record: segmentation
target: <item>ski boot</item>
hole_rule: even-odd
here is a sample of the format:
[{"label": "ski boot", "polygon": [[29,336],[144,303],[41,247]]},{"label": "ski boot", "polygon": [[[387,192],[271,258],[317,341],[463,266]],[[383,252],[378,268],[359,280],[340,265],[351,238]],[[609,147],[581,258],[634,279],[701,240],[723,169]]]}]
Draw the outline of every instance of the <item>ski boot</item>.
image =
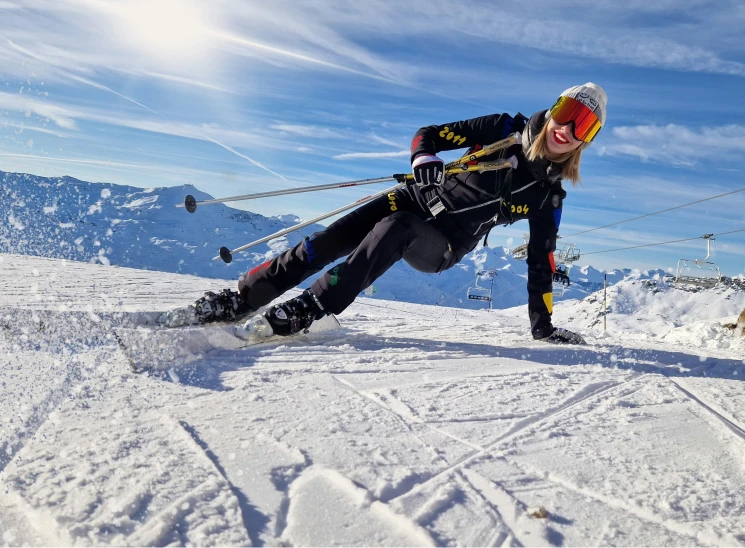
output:
[{"label": "ski boot", "polygon": [[217,293],[208,291],[192,305],[179,309],[172,310],[164,314],[160,322],[169,327],[176,327],[190,325],[196,325],[215,322],[231,322],[236,321],[249,314],[253,311],[244,301],[239,292],[224,289]]},{"label": "ski boot", "polygon": [[554,344],[566,344],[585,345],[587,344],[584,338],[580,335],[567,329],[559,328],[554,328],[554,331],[547,337],[539,340]]},{"label": "ski boot", "polygon": [[318,300],[308,288],[300,295],[283,303],[271,306],[264,314],[258,315],[247,321],[243,329],[242,338],[253,339],[259,339],[269,337],[273,335],[288,336],[307,330],[314,321],[326,315],[326,313]]}]

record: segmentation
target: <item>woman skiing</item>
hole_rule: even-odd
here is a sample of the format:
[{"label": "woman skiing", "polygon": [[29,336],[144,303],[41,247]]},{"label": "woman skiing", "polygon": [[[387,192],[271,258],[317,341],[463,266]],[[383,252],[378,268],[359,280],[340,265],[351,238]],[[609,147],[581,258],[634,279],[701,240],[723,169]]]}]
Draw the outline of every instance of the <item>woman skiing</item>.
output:
[{"label": "woman skiing", "polygon": [[[299,296],[269,308],[263,315],[276,335],[291,335],[307,328],[316,319],[328,313],[338,314],[347,308],[359,294],[401,258],[421,272],[438,273],[455,265],[485,237],[492,227],[528,218],[530,233],[528,249],[528,308],[533,338],[556,343],[585,343],[579,335],[552,325],[552,281],[556,269],[553,257],[565,193],[560,182],[565,179],[578,183],[581,154],[605,123],[607,95],[599,85],[589,83],[564,90],[551,109],[539,111],[528,119],[522,115],[494,114],[452,123],[420,128],[411,142],[412,169],[415,183],[361,206],[279,256],[246,272],[239,279],[238,290],[207,294],[194,305],[199,322],[237,319],[262,307],[341,257],[347,259],[330,269]],[[519,131],[521,142],[481,159],[485,161],[516,157],[517,166],[496,171],[444,174],[444,162],[436,154],[441,151],[469,147],[469,153]]]}]

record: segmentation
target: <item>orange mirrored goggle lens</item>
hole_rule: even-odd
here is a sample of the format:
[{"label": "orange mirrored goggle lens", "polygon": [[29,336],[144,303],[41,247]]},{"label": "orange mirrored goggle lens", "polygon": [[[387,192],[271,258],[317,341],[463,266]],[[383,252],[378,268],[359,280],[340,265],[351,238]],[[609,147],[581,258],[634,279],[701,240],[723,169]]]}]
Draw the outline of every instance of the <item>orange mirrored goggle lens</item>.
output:
[{"label": "orange mirrored goggle lens", "polygon": [[582,103],[570,97],[562,96],[557,101],[551,109],[550,113],[552,118],[560,125],[566,125],[572,122],[573,128],[572,133],[575,139],[590,143],[592,141],[602,126],[601,122],[592,110]]}]

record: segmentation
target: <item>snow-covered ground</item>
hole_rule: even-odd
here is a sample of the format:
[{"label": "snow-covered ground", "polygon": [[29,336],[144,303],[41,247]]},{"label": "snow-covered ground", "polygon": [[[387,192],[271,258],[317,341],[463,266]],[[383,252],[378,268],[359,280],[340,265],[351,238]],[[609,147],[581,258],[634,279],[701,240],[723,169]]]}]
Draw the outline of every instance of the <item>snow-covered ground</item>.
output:
[{"label": "snow-covered ground", "polygon": [[236,282],[7,254],[0,256],[0,538],[7,545],[619,545],[745,545],[745,343],[720,325],[733,321],[745,304],[745,293],[732,288],[692,292],[649,280],[624,280],[609,289],[608,331],[603,332],[602,293],[556,304],[555,323],[585,334],[589,347],[555,347],[530,339],[525,306],[496,311],[458,309],[361,298],[340,317],[342,331],[232,351],[216,350],[187,368],[134,375],[108,329],[135,312],[167,309]]}]

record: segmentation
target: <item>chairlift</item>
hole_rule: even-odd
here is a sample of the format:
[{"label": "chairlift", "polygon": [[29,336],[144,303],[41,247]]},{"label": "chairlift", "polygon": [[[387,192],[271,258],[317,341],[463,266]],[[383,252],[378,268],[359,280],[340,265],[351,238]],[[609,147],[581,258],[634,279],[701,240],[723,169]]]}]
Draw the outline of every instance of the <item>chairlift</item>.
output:
[{"label": "chairlift", "polygon": [[580,250],[573,244],[564,244],[561,249],[557,249],[554,253],[555,258],[557,263],[566,264],[572,264],[580,259]]},{"label": "chairlift", "polygon": [[511,250],[511,254],[514,259],[519,260],[527,260],[528,248],[529,238],[529,234],[524,234],[523,237],[525,243]]},{"label": "chairlift", "polygon": [[708,288],[716,286],[722,279],[720,268],[717,264],[706,260],[710,257],[711,251],[711,241],[715,240],[712,234],[706,234],[701,237],[707,241],[707,254],[705,258],[701,259],[680,259],[678,263],[676,274],[674,282],[698,286]]},{"label": "chairlift", "polygon": [[554,261],[557,266],[553,276],[552,296],[559,297],[563,296],[566,290],[571,284],[569,276],[569,270],[574,262],[578,261],[581,255],[579,250],[574,244],[566,243],[554,251]]},{"label": "chairlift", "polygon": [[570,266],[566,266],[563,268],[557,265],[556,270],[553,274],[553,278],[552,295],[555,297],[559,297],[563,296],[566,290],[571,284],[568,273]]},{"label": "chairlift", "polygon": [[[467,299],[474,300],[484,301],[489,303],[489,309],[492,309],[492,294],[494,279],[497,275],[496,270],[486,270],[484,271],[477,271],[476,276],[475,285],[468,288],[467,295]],[[491,281],[490,286],[487,288],[479,285],[479,279],[488,276]]]},{"label": "chairlift", "polygon": [[528,244],[523,244],[511,250],[511,254],[514,259],[519,260],[527,260],[528,248]]}]

